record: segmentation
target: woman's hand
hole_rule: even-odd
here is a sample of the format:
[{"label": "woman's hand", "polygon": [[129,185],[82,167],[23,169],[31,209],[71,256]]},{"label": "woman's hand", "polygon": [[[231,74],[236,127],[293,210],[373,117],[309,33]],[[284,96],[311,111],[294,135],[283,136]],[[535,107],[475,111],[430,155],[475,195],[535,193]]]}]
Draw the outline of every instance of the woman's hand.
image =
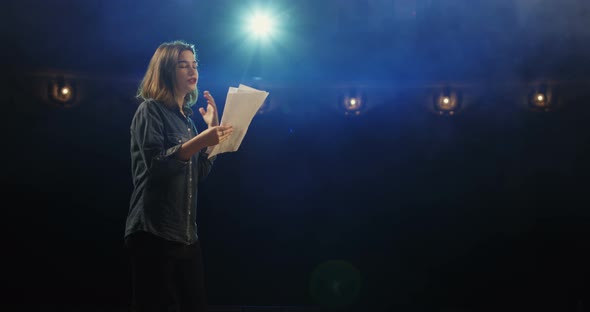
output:
[{"label": "woman's hand", "polygon": [[232,126],[213,126],[202,132],[200,135],[203,136],[203,143],[207,146],[213,146],[218,144],[224,141],[232,134],[233,130]]},{"label": "woman's hand", "polygon": [[204,91],[204,96],[207,101],[207,104],[206,109],[202,108],[199,108],[199,112],[201,113],[203,119],[208,126],[209,128],[214,127],[219,125],[218,114],[217,107],[214,99],[210,93],[209,91]]}]

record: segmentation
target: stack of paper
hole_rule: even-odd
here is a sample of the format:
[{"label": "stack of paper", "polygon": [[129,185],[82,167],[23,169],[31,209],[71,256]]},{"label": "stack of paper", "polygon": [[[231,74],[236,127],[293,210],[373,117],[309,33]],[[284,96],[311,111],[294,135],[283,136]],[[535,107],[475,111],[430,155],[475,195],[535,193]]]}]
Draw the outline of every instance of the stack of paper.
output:
[{"label": "stack of paper", "polygon": [[244,137],[253,118],[268,96],[268,92],[259,90],[240,84],[238,88],[230,87],[228,91],[225,106],[220,125],[228,125],[233,127],[233,131],[227,140],[213,147],[210,151],[209,158],[221,153],[237,151]]}]

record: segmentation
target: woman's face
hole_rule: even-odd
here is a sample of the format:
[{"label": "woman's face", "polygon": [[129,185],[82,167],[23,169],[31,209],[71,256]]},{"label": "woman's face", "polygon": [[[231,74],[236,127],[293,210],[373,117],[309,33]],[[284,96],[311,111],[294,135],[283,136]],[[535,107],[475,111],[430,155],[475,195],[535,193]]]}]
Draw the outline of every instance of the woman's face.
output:
[{"label": "woman's face", "polygon": [[175,86],[177,94],[182,94],[183,96],[196,90],[196,87],[198,79],[198,75],[197,64],[194,54],[188,50],[184,50],[180,54],[176,70],[176,77]]}]

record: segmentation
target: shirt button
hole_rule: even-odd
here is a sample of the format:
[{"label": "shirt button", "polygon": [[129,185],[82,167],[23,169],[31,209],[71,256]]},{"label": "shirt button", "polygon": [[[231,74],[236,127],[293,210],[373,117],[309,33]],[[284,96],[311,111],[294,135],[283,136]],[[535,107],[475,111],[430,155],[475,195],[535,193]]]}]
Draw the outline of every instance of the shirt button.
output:
[{"label": "shirt button", "polygon": [[187,127],[188,131],[192,131],[190,130],[192,129],[188,128]]},{"label": "shirt button", "polygon": [[180,144],[181,140],[181,139],[179,139],[178,141]]}]

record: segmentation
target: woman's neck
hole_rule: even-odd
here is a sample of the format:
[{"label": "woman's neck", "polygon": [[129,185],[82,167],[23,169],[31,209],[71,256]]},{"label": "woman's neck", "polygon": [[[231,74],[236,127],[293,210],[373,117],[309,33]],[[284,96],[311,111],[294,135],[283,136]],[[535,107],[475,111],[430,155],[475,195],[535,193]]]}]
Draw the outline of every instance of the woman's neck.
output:
[{"label": "woman's neck", "polygon": [[179,97],[175,98],[176,105],[178,106],[180,113],[186,117],[183,109],[184,105],[184,97],[180,98]]},{"label": "woman's neck", "polygon": [[179,107],[180,108],[182,109],[184,102],[184,97],[180,98],[176,98],[175,101],[176,99],[176,103]]},{"label": "woman's neck", "polygon": [[176,98],[176,103],[181,111],[182,111],[184,104],[184,97],[179,97],[181,98]]}]

